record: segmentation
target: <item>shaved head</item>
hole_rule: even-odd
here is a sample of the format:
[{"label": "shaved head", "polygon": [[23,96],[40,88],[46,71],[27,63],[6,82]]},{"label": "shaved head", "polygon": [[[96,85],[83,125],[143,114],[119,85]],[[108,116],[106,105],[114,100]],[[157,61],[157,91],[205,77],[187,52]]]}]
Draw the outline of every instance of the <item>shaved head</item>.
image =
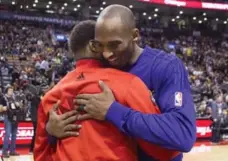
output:
[{"label": "shaved head", "polygon": [[98,17],[95,29],[95,40],[98,51],[102,51],[104,58],[108,61],[111,66],[118,68],[122,68],[128,64],[132,63],[136,58],[139,54],[135,52],[137,48],[137,43],[140,37],[139,31],[136,27],[135,18],[131,10],[125,6],[119,5],[110,5],[104,9]]},{"label": "shaved head", "polygon": [[124,26],[129,28],[132,29],[136,27],[135,20],[135,18],[131,10],[128,8],[124,6],[120,5],[111,5],[107,7],[101,12],[101,13],[98,18],[97,22],[99,23],[99,21],[103,21],[109,19],[119,19]]}]

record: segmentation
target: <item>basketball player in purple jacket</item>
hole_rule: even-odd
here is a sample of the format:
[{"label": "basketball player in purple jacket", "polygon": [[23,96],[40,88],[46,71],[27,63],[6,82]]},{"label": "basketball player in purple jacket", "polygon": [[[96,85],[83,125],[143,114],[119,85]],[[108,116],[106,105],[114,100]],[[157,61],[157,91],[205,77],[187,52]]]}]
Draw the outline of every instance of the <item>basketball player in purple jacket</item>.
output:
[{"label": "basketball player in purple jacket", "polygon": [[[106,120],[112,122],[121,131],[130,136],[143,139],[147,141],[161,146],[170,149],[176,150],[182,152],[187,152],[191,150],[196,138],[195,112],[187,73],[183,64],[176,56],[169,55],[163,51],[146,47],[143,49],[136,44],[139,40],[139,30],[135,27],[135,23],[133,13],[126,7],[119,5],[111,5],[102,11],[97,21],[95,36],[95,40],[97,49],[103,52],[104,57],[108,62],[113,67],[127,71],[141,78],[153,94],[155,102],[160,108],[161,114],[144,114],[133,110],[119,103],[112,98],[113,94],[109,87],[102,83],[103,92],[98,94],[86,94],[78,95],[75,101],[76,105],[83,105],[87,114],[77,116],[74,112],[66,114],[68,118],[73,120],[77,119],[82,120],[91,118],[99,120]],[[52,135],[61,138],[65,136],[74,136],[80,134],[71,131],[81,128],[72,124],[60,124],[61,120],[52,110],[50,114],[53,117],[48,121],[46,129]],[[146,155],[143,151],[139,149],[139,161],[151,161],[156,160]],[[183,157],[182,153],[171,161],[181,161]],[[68,131],[54,130],[57,129],[63,129],[62,126],[67,126]]]}]

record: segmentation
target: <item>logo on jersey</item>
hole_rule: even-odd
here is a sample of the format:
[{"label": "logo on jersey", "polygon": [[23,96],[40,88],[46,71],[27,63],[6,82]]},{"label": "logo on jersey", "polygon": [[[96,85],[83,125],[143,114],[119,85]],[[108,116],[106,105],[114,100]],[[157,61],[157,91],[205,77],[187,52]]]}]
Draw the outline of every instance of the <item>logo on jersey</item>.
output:
[{"label": "logo on jersey", "polygon": [[82,80],[86,79],[85,78],[83,73],[82,73],[77,77],[77,81]]},{"label": "logo on jersey", "polygon": [[175,95],[175,106],[180,107],[182,106],[183,102],[183,96],[182,92],[176,92]]}]

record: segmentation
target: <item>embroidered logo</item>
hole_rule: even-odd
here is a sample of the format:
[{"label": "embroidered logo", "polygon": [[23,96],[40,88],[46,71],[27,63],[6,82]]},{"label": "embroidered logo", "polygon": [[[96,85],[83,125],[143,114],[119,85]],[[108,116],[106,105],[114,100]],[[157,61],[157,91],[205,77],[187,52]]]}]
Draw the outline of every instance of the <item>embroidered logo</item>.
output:
[{"label": "embroidered logo", "polygon": [[85,78],[83,73],[81,73],[77,78],[78,82],[80,80],[84,80]]},{"label": "embroidered logo", "polygon": [[183,96],[182,92],[176,92],[175,95],[175,106],[180,107],[182,106],[183,102]]}]

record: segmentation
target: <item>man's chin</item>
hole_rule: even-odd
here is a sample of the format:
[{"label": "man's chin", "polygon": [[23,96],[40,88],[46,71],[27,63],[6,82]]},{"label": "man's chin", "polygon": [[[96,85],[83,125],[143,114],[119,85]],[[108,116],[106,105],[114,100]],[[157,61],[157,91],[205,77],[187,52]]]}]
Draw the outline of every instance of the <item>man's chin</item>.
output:
[{"label": "man's chin", "polygon": [[123,69],[124,67],[125,66],[117,62],[110,62],[106,60],[104,60],[104,64],[107,68],[108,67],[119,69]]},{"label": "man's chin", "polygon": [[109,62],[110,67],[118,69],[123,69],[123,66],[119,64],[113,64],[115,63],[110,64]]}]

